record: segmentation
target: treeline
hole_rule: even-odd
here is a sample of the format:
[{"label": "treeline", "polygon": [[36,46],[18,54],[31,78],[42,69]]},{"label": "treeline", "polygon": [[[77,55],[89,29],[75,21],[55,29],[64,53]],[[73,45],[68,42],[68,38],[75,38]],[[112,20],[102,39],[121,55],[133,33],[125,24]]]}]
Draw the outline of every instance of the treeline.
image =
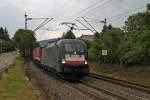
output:
[{"label": "treeline", "polygon": [[8,31],[6,27],[5,28],[1,27],[0,28],[0,53],[5,52],[13,51],[14,50],[14,46],[12,41],[9,36]]},{"label": "treeline", "polygon": [[[122,28],[117,28],[110,25],[108,26],[104,26],[103,31],[99,33],[95,33],[94,41],[90,42],[87,42],[87,43],[89,50],[89,59],[92,61],[94,61],[100,64],[106,62],[104,63],[111,64],[150,64],[150,6],[148,3],[147,7],[147,11],[145,12],[138,13],[130,16],[128,18],[125,22],[125,26]],[[102,50],[106,50],[108,51],[108,55],[106,56],[102,56]]]}]

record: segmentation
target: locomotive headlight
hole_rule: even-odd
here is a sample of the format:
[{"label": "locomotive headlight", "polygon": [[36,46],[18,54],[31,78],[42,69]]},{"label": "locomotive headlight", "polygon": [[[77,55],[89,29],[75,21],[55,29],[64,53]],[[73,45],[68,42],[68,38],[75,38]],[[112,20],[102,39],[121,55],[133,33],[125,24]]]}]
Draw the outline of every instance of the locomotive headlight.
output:
[{"label": "locomotive headlight", "polygon": [[62,58],[62,63],[65,64],[67,62],[63,59]]},{"label": "locomotive headlight", "polygon": [[89,64],[88,63],[85,59],[85,64]]}]

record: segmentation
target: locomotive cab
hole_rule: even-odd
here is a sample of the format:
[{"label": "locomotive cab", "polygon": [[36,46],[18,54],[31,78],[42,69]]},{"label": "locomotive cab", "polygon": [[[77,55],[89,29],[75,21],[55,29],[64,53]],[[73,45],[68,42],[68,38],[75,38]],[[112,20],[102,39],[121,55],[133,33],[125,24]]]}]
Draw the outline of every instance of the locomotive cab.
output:
[{"label": "locomotive cab", "polygon": [[68,44],[64,44],[65,48],[64,51],[65,49],[64,54],[64,60],[63,58],[62,63],[69,64],[87,64],[86,58],[85,57],[85,53],[84,46],[80,44],[66,43]]},{"label": "locomotive cab", "polygon": [[43,47],[42,52],[41,61],[41,65],[42,65],[44,69],[49,70],[56,72],[59,76],[65,79],[72,80],[78,80],[82,78],[83,78],[83,76],[89,73],[89,69],[87,61],[88,56],[87,49],[85,43],[80,40],[76,39],[63,39],[59,40],[53,40],[51,41]]},{"label": "locomotive cab", "polygon": [[[89,73],[89,67],[87,61],[88,56],[87,52],[86,45],[80,41],[70,41],[72,42],[67,42],[63,44],[63,54],[62,54],[63,56],[61,61],[63,68],[63,73],[65,77],[66,79],[66,77],[70,78],[71,77],[71,79],[76,78],[78,79],[83,77],[85,75]],[[68,77],[69,75],[70,77]]]}]

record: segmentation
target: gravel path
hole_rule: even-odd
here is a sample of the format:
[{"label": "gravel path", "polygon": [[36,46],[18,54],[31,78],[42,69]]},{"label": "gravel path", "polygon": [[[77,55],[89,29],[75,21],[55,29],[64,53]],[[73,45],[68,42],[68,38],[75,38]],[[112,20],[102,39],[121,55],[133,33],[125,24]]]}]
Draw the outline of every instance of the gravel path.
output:
[{"label": "gravel path", "polygon": [[16,52],[10,52],[8,53],[4,53],[0,54],[0,68],[6,67],[5,66],[5,64],[8,63],[8,65],[12,64],[14,59],[16,56]]}]

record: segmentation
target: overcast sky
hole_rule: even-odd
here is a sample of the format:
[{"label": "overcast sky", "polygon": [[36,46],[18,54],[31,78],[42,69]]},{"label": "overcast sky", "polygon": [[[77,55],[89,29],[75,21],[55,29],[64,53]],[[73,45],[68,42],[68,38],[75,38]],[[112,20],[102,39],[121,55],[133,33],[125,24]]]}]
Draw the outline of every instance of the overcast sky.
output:
[{"label": "overcast sky", "polygon": [[[87,23],[85,23],[81,17],[85,17],[86,19],[90,21],[94,19],[102,21],[106,18],[108,19],[108,23],[110,23],[114,26],[118,27],[122,27],[124,24],[124,22],[128,16],[134,13],[139,12],[146,10],[146,7],[143,7],[148,3],[150,3],[150,0],[1,0],[0,5],[0,26],[7,27],[10,35],[12,37],[16,31],[16,30],[20,28],[24,28],[24,17],[25,11],[28,15],[28,17],[35,18],[44,18],[42,17],[54,18],[54,20],[52,21],[43,28],[35,33],[38,40],[42,40],[46,39],[60,37],[64,31],[65,33],[69,28],[66,26],[59,25],[63,22],[73,22],[77,24],[79,28],[85,28],[75,21],[75,19],[81,20],[82,22],[83,23],[89,27]],[[31,20],[33,21],[28,21],[28,28],[33,30],[44,20]],[[100,32],[102,28],[103,24],[102,23],[98,23],[90,22],[95,29]],[[91,34],[91,32],[89,31],[74,31],[76,35],[76,36],[80,36],[82,34]],[[48,27],[49,31],[46,30]]]}]

